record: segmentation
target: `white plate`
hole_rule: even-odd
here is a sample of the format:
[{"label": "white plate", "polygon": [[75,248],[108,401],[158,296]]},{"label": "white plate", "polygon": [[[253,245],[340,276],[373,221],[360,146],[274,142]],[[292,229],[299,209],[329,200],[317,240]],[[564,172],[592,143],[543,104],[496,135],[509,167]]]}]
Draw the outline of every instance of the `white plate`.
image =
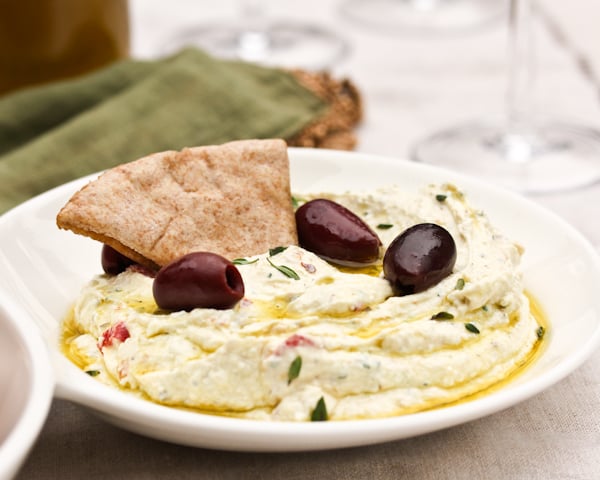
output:
[{"label": "white plate", "polygon": [[12,478],[17,472],[37,437],[45,421],[50,407],[54,386],[54,380],[47,349],[34,321],[4,293],[0,291],[0,479]]},{"label": "white plate", "polygon": [[454,182],[467,194],[473,204],[485,210],[497,226],[526,247],[523,265],[526,288],[540,301],[547,314],[550,325],[543,354],[526,372],[504,388],[477,400],[431,411],[384,419],[336,422],[277,423],[225,418],[188,412],[153,404],[101,384],[78,369],[61,354],[58,346],[59,324],[84,283],[100,271],[100,245],[92,240],[59,230],[55,225],[55,215],[72,193],[90,179],[83,179],[52,190],[16,208],[0,218],[0,287],[8,291],[38,324],[51,351],[57,382],[57,395],[86,405],[116,425],[149,436],[181,444],[230,450],[269,451],[310,450],[364,445],[409,437],[456,425],[499,411],[532,396],[560,380],[581,364],[600,343],[600,258],[580,234],[559,218],[524,198],[465,177],[430,166],[368,155],[330,151],[290,149],[293,190],[330,190],[362,189],[395,183],[411,189],[433,182]]}]

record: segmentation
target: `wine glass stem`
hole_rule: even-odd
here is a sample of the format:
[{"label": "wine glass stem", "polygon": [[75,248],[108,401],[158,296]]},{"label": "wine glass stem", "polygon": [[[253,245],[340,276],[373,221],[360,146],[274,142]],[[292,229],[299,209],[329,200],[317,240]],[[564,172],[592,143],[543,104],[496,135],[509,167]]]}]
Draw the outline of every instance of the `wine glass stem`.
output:
[{"label": "wine glass stem", "polygon": [[265,9],[264,0],[239,0],[240,4],[241,15],[245,26],[238,39],[238,56],[244,60],[253,61],[258,61],[263,60],[267,57],[270,46],[270,41],[265,22]]},{"label": "wine glass stem", "polygon": [[526,129],[531,111],[531,98],[533,78],[533,42],[532,19],[532,0],[510,0],[509,15],[509,72],[507,94],[507,101],[508,131],[515,133],[522,133]]}]

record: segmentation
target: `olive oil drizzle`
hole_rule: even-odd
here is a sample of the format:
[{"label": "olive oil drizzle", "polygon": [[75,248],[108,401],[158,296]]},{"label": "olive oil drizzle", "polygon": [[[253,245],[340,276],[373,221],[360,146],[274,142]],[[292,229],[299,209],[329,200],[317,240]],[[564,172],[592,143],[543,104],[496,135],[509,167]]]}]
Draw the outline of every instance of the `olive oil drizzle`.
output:
[{"label": "olive oil drizzle", "polygon": [[[514,381],[528,369],[538,359],[545,349],[549,332],[549,325],[546,316],[538,302],[530,293],[526,292],[530,305],[531,312],[539,327],[543,329],[544,335],[538,337],[531,351],[509,374],[499,381],[476,392],[448,402],[436,402],[435,398],[425,404],[399,410],[392,415],[384,415],[387,417],[438,409],[461,404],[481,398],[496,392]],[[63,321],[60,342],[60,347],[63,354],[84,372],[89,366],[81,355],[72,347],[72,343],[75,338],[83,333],[76,326],[72,309]],[[262,412],[267,415],[272,411],[275,406],[265,406],[257,407],[249,411],[225,411],[209,408],[198,408],[182,407],[175,405],[166,405],[181,410],[227,417],[244,418],[251,412]],[[140,398],[150,401],[154,401],[141,392],[123,387],[111,378],[105,378],[104,382],[122,390],[130,392]]]}]

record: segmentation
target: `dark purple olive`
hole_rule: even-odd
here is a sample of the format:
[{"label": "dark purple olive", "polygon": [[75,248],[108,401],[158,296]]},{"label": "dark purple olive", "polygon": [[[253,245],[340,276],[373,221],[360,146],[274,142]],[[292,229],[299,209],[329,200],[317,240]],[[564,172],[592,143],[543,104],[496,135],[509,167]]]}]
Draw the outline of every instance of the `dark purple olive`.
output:
[{"label": "dark purple olive", "polygon": [[101,262],[103,270],[110,275],[116,275],[122,272],[130,266],[136,263],[135,262],[108,245],[104,243],[101,254]]},{"label": "dark purple olive", "polygon": [[334,262],[345,264],[366,264],[374,262],[379,258],[381,242],[379,238],[362,219],[340,204],[327,199],[315,199],[304,204],[297,210],[295,216],[299,242],[301,247]]},{"label": "dark purple olive", "polygon": [[157,274],[153,283],[153,294],[156,302],[159,307],[166,310],[184,310],[189,311],[195,308],[204,308],[225,309],[232,308],[244,295],[244,286],[242,277],[235,265],[221,256],[210,252],[194,252],[183,256],[162,267]]},{"label": "dark purple olive", "polygon": [[451,273],[455,263],[457,254],[454,240],[449,232],[441,226],[431,223],[424,223],[412,226],[395,238],[386,251],[383,262],[384,276],[392,285],[396,292],[402,295],[420,292],[436,284]]}]

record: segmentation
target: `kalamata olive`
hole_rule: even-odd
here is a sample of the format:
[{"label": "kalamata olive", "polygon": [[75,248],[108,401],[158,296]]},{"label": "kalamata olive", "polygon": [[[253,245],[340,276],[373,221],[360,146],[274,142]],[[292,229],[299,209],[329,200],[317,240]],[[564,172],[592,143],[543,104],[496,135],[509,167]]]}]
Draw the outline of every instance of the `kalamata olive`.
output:
[{"label": "kalamata olive", "polygon": [[295,216],[299,242],[300,246],[316,254],[334,262],[344,264],[370,264],[379,258],[381,242],[379,238],[362,219],[342,205],[327,199],[316,199],[308,202],[297,209]]},{"label": "kalamata olive", "polygon": [[194,252],[183,256],[162,267],[157,274],[153,283],[153,294],[156,302],[159,307],[166,310],[191,310],[195,308],[204,308],[225,309],[233,307],[244,295],[244,287],[243,280],[239,271],[235,265],[221,256],[210,252]]},{"label": "kalamata olive", "polygon": [[384,275],[399,294],[408,294],[420,292],[436,284],[451,273],[456,260],[456,246],[454,240],[449,232],[441,226],[431,223],[425,223],[412,226],[395,238],[386,251],[383,262]]},{"label": "kalamata olive", "polygon": [[135,262],[108,245],[104,243],[101,254],[101,262],[103,270],[110,275],[116,275],[124,271],[128,267],[136,263]]}]

